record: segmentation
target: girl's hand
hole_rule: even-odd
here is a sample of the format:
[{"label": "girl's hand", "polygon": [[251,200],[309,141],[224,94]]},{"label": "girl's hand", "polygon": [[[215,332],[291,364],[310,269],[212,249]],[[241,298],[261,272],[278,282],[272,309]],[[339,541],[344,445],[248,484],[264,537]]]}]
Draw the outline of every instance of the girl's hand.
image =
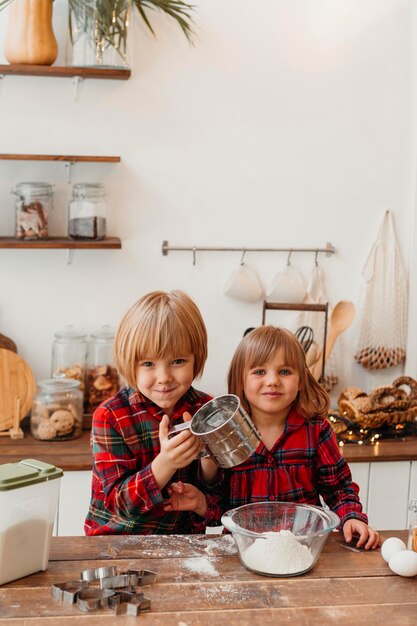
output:
[{"label": "girl's hand", "polygon": [[203,517],[205,517],[207,510],[207,502],[203,493],[196,487],[190,484],[179,481],[179,482],[171,484],[168,488],[169,499],[164,506],[165,511],[192,511]]},{"label": "girl's hand", "polygon": [[343,526],[343,532],[345,540],[348,544],[351,542],[354,535],[359,537],[357,543],[357,547],[364,547],[365,550],[378,548],[381,544],[381,540],[378,532],[375,531],[365,523],[356,519],[348,519]]}]

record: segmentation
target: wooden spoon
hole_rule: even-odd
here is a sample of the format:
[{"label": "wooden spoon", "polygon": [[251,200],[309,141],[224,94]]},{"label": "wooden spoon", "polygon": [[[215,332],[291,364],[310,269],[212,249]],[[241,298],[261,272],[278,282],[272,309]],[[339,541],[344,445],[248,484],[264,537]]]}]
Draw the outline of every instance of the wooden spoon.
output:
[{"label": "wooden spoon", "polygon": [[327,336],[326,345],[326,362],[327,362],[336,340],[340,334],[346,330],[351,324],[355,316],[355,305],[350,301],[340,301],[335,306],[332,312],[330,322],[330,328]]},{"label": "wooden spoon", "polygon": [[[330,320],[330,326],[326,341],[326,346],[325,361],[327,362],[335,342],[339,335],[347,329],[351,324],[355,316],[355,305],[350,301],[339,301],[335,306],[332,312]],[[310,368],[311,371],[314,377],[318,379],[322,371],[323,360],[322,357],[323,355],[321,350],[317,359]]]},{"label": "wooden spoon", "polygon": [[317,342],[313,341],[307,353],[306,354],[306,363],[309,368],[316,362],[320,355],[321,351],[319,346]]}]

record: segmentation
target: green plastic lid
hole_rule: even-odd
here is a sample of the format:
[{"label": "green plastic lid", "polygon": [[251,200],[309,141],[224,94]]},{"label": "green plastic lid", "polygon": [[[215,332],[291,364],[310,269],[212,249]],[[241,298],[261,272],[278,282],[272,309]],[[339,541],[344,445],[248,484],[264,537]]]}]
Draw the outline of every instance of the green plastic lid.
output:
[{"label": "green plastic lid", "polygon": [[52,465],[38,460],[30,459],[25,459],[19,462],[0,465],[0,491],[5,491],[20,488],[29,485],[47,481],[61,477],[63,474],[63,470]]}]

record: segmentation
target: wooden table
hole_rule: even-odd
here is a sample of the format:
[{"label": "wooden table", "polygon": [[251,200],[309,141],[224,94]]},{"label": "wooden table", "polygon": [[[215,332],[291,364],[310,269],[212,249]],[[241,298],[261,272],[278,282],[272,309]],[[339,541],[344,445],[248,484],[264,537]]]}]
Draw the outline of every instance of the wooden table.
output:
[{"label": "wooden table", "polygon": [[[344,547],[340,533],[332,533],[314,569],[303,576],[284,578],[263,577],[247,571],[239,562],[231,536],[118,536],[96,537],[53,537],[49,570],[0,586],[0,624],[10,626],[83,626],[125,626],[137,623],[146,626],[257,626],[289,624],[293,626],[364,625],[415,626],[417,622],[417,578],[402,578],[391,573],[379,552],[355,552]],[[152,602],[151,611],[137,617],[115,616],[109,608],[83,614],[75,605],[61,604],[49,594],[50,584],[77,579],[81,570],[111,564],[123,569],[151,569],[158,573],[158,582],[143,589]],[[405,531],[382,532],[383,537],[396,535],[405,539]]]}]

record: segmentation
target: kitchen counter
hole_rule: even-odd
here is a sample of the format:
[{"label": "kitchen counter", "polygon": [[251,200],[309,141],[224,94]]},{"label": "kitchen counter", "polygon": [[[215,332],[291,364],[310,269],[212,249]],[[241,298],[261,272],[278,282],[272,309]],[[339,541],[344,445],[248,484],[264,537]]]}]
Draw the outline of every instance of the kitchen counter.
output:
[{"label": "kitchen counter", "polygon": [[[0,463],[14,462],[26,458],[35,458],[58,466],[67,471],[76,470],[91,470],[92,460],[89,444],[90,430],[84,430],[80,438],[67,441],[49,442],[39,441],[33,438],[26,429],[24,440],[12,440],[7,437],[0,437]],[[359,445],[355,443],[346,444],[340,449],[349,463],[360,462],[407,461],[417,461],[417,437],[409,437],[402,440],[384,440],[374,445]]]},{"label": "kitchen counter", "polygon": [[[143,626],[176,626],[180,625],[217,626],[264,626],[268,624],[293,624],[353,626],[374,624],[405,625],[415,624],[417,612],[417,579],[402,578],[393,574],[383,560],[379,551],[365,552],[345,548],[340,534],[332,532],[314,569],[305,575],[288,578],[265,577],[249,572],[239,562],[231,536],[141,536],[53,537],[49,569],[7,584],[0,587],[0,625],[22,624],[26,626],[65,625],[108,626],[126,626],[135,623],[133,617],[117,616],[108,608],[85,614],[75,606],[58,602],[49,593],[50,584],[78,579],[81,570],[114,564],[120,569],[150,569],[158,573],[158,582],[141,589],[151,601],[151,610],[138,618]],[[394,535],[405,539],[406,531],[382,532],[383,537]]]}]

